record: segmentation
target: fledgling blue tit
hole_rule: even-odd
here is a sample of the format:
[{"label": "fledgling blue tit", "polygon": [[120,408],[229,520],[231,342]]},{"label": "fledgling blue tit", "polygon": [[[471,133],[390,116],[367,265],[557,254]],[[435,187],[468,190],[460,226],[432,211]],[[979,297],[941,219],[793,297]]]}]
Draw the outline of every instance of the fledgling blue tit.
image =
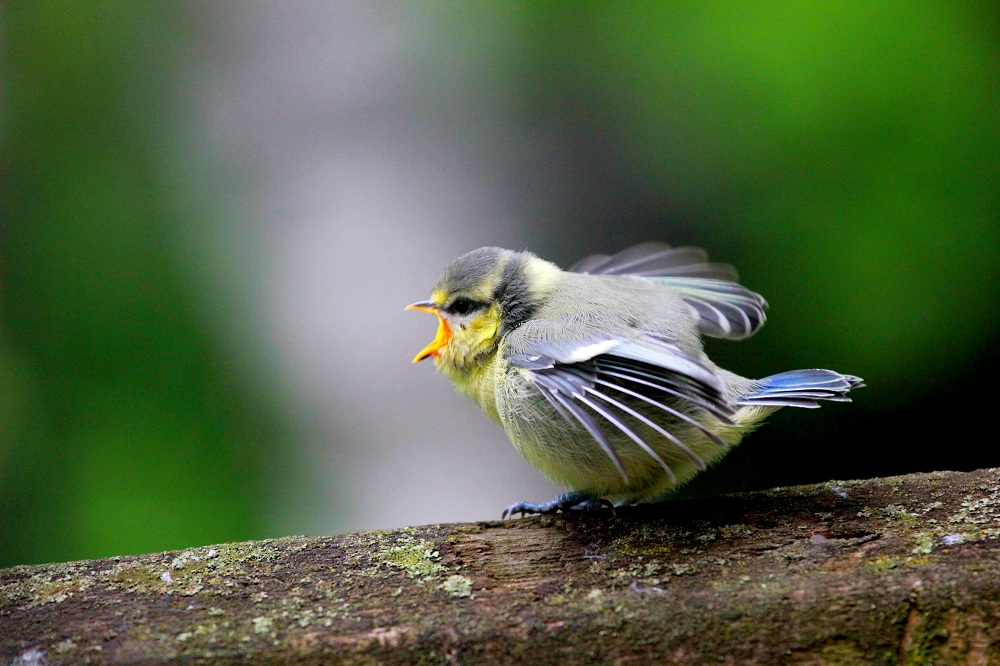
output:
[{"label": "fledgling blue tit", "polygon": [[765,323],[766,300],[737,283],[736,271],[727,264],[710,263],[703,249],[645,242],[614,255],[592,255],[565,271],[531,253],[484,246],[451,262],[428,299],[406,307],[435,314],[440,319],[436,337],[413,360],[433,359],[434,364],[506,431],[515,448],[547,477],[570,490],[545,503],[518,502],[505,510],[503,516],[658,501],[719,459],[769,415],[784,406],[815,408],[818,400],[849,402],[848,391],[863,385],[861,378],[821,369],[794,370],[753,381],[716,366],[704,353],[701,335],[739,341],[752,335]]}]

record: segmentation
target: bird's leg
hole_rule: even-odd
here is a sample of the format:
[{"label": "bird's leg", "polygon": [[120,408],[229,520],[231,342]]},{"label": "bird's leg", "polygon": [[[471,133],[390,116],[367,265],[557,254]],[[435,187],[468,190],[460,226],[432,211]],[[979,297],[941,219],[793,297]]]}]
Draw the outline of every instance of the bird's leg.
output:
[{"label": "bird's leg", "polygon": [[574,509],[581,510],[597,510],[607,507],[613,509],[613,504],[609,501],[586,492],[578,491],[571,491],[562,494],[544,503],[538,503],[518,502],[508,507],[502,514],[502,520],[517,514],[547,514]]}]

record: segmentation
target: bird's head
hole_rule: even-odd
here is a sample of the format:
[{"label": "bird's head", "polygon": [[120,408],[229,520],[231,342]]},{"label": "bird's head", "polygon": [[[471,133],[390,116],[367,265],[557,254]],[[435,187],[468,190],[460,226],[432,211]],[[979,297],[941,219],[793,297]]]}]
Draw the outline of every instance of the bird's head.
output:
[{"label": "bird's head", "polygon": [[414,363],[432,356],[436,366],[450,374],[483,365],[494,352],[501,338],[529,318],[552,289],[561,271],[554,265],[526,252],[520,253],[494,247],[485,247],[470,252],[453,261],[448,267],[432,292],[430,299],[409,305],[406,309],[425,311],[436,315],[440,321],[436,338],[415,356]]}]

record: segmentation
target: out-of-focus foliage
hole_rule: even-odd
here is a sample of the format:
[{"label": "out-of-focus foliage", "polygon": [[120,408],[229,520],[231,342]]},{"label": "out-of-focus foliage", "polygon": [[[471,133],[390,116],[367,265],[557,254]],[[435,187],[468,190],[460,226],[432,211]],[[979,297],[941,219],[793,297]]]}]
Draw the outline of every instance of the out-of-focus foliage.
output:
[{"label": "out-of-focus foliage", "polygon": [[[262,43],[240,49],[239,33],[264,5],[116,3],[4,3],[0,8],[2,37],[0,300],[0,565],[173,548],[262,535],[272,486],[295,454],[275,409],[283,401],[260,350],[231,351],[240,307],[221,308],[218,282],[239,283],[241,273],[210,265],[213,246],[235,226],[224,206],[295,171],[291,149],[279,160],[258,144],[350,145],[386,201],[426,186],[426,171],[448,172],[441,155],[459,154],[467,182],[487,183],[530,233],[515,242],[565,266],[582,256],[649,239],[704,246],[714,258],[736,264],[745,283],[771,301],[768,325],[751,341],[709,345],[718,363],[751,377],[816,365],[863,376],[869,382],[852,405],[780,415],[692,488],[692,493],[928,469],[999,465],[1000,459],[987,444],[943,445],[959,431],[948,420],[991,412],[991,397],[977,386],[995,381],[1000,301],[1000,49],[1000,13],[992,3],[735,2],[431,3],[374,12],[364,3],[338,5],[344,17],[309,6],[289,6],[274,14],[317,13],[310,29],[330,31],[328,51],[295,50],[294,21],[254,33]],[[409,301],[388,302],[384,280],[406,283],[416,301],[431,287],[394,272],[400,262],[381,239],[352,226],[328,234],[366,248],[338,255],[351,284],[321,285],[330,299],[351,291],[350,306],[304,316],[349,321],[371,345],[331,345],[320,351],[349,386],[327,419],[355,434],[401,409],[391,395],[366,395],[349,373],[363,354],[407,360],[424,343],[365,328]],[[252,108],[228,125],[235,153],[264,161],[251,167],[223,163],[205,179],[184,174],[184,164],[212,165],[209,131],[200,154],[184,154],[200,131],[189,105],[214,94],[191,72],[237,65],[261,54],[288,54],[287,80],[240,80]],[[407,256],[430,256],[450,237],[429,202],[394,234],[410,239]],[[372,480],[415,470],[400,452],[380,457],[329,434],[319,448],[372,459]],[[419,165],[378,171],[389,146],[413,136],[444,147]],[[442,456],[442,477],[419,480],[428,486],[479,484],[447,477],[447,456],[484,456],[440,412],[421,424],[468,447]],[[416,503],[373,482],[343,505],[300,508],[338,516],[356,505]],[[308,227],[314,220],[285,220],[276,205],[247,210],[276,239]],[[482,216],[447,221],[482,244],[511,243],[506,226],[474,226]],[[486,149],[507,143],[506,131],[519,137],[508,153]],[[406,42],[415,55],[400,66],[394,59]],[[329,71],[350,83],[329,91]],[[326,93],[349,101],[320,107]],[[268,253],[269,241],[246,243]],[[316,196],[306,187],[287,197]]]},{"label": "out-of-focus foliage", "polygon": [[183,38],[177,16],[166,7],[143,3],[41,3],[8,3],[2,17],[6,35],[3,156],[4,206],[2,248],[2,351],[0,369],[0,564],[89,557],[172,548],[253,536],[261,506],[261,457],[272,427],[269,416],[259,416],[209,336],[195,304],[198,294],[185,289],[186,260],[171,249],[171,227],[181,224],[175,198],[191,195],[174,191],[163,161],[178,110],[170,79]]}]

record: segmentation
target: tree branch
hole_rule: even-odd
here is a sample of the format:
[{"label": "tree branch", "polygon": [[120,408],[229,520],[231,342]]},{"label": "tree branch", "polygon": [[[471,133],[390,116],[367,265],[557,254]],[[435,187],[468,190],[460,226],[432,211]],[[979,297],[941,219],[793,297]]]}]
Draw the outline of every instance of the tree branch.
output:
[{"label": "tree branch", "polygon": [[676,662],[681,663],[1000,663],[1000,469],[963,473],[939,473],[799,487],[586,514],[410,528],[330,537],[298,537],[73,563],[16,567],[0,571],[0,664],[273,662],[497,663],[523,661],[539,664]]}]

